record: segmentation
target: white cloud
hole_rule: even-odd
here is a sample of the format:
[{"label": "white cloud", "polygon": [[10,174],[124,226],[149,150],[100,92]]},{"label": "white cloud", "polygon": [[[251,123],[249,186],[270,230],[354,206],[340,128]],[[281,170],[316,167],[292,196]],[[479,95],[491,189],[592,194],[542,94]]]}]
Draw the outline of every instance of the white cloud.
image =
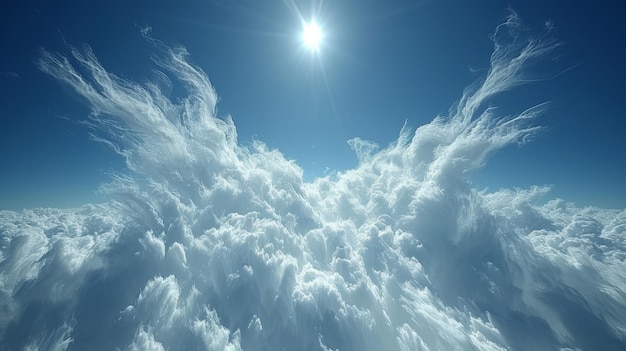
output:
[{"label": "white cloud", "polygon": [[489,193],[475,191],[467,179],[496,150],[511,143],[522,143],[539,130],[532,122],[544,105],[504,118],[487,105],[491,97],[525,82],[525,63],[545,56],[556,43],[519,37],[520,23],[514,15],[496,30],[492,66],[484,82],[466,90],[447,118],[440,117],[412,132],[404,127],[397,141],[377,153],[373,144],[355,138],[351,143],[361,158],[358,168],[304,184],[300,167],[258,141],[249,147],[238,146],[233,121],[215,118],[216,94],[204,72],[188,63],[184,49],[171,49],[149,38],[164,55],[155,62],[173,79],[181,80],[189,90],[186,100],[171,102],[156,84],[139,85],[108,73],[89,49],[72,51],[71,58],[43,51],[40,69],[74,89],[93,109],[90,120],[98,139],[110,145],[125,158],[129,170],[104,187],[113,199],[108,203],[67,210],[42,209],[0,213],[0,330],[2,347],[10,349],[191,349],[236,350],[298,349],[305,350],[569,349],[620,349],[626,345],[626,211],[577,208],[558,199],[541,204],[549,189],[505,190]]},{"label": "white cloud", "polygon": [[151,330],[145,331],[147,329],[141,328],[137,333],[133,342],[128,348],[129,351],[165,351],[165,349],[161,343],[155,341],[154,336]]}]

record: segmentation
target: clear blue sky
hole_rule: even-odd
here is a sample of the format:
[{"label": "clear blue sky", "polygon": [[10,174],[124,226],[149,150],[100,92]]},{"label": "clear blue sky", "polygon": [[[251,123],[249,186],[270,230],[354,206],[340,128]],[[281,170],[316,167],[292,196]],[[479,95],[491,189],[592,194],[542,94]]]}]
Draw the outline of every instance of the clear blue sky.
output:
[{"label": "clear blue sky", "polygon": [[480,188],[520,187],[553,184],[552,195],[581,205],[626,208],[625,108],[626,100],[626,30],[621,23],[625,5],[618,1],[451,1],[358,1],[294,2],[307,19],[315,12],[326,36],[317,57],[302,49],[299,37],[301,26],[299,15],[283,1],[219,1],[199,0],[177,1],[90,1],[62,0],[5,2],[0,6],[0,93],[0,165],[0,209],[17,209],[44,206],[73,206],[100,200],[94,193],[101,182],[108,180],[107,172],[123,167],[121,159],[105,146],[89,140],[88,129],[78,123],[90,112],[81,100],[35,67],[41,48],[65,53],[68,46],[90,45],[107,70],[141,82],[153,77],[150,59],[153,50],[140,35],[140,29],[150,25],[154,37],[170,45],[185,45],[193,62],[207,73],[220,95],[219,116],[232,115],[243,145],[256,138],[296,160],[310,180],[327,170],[346,170],[356,165],[356,157],[345,141],[354,137],[375,141],[383,147],[395,139],[405,121],[414,128],[429,121],[438,114],[445,115],[465,87],[485,75],[492,49],[491,34],[513,8],[533,33],[541,34],[548,19],[555,27],[553,34],[563,44],[550,58],[531,67],[531,73],[544,79],[496,98],[503,111],[513,112],[549,100],[553,105],[538,123],[549,127],[537,140],[520,148],[510,147],[496,155],[474,179]]}]

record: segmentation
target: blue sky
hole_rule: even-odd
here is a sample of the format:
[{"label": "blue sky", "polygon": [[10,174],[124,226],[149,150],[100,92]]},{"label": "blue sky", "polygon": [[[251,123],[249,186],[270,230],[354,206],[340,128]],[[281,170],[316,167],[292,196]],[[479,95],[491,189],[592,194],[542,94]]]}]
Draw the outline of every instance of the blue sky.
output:
[{"label": "blue sky", "polygon": [[549,100],[552,106],[538,122],[548,128],[534,141],[520,148],[510,147],[496,154],[474,179],[478,186],[493,189],[553,184],[552,196],[585,205],[616,208],[626,208],[626,163],[621,155],[626,150],[624,108],[626,97],[626,53],[622,52],[626,32],[620,24],[623,8],[615,1],[555,1],[547,4],[543,1],[358,1],[294,2],[301,15],[308,19],[315,13],[326,37],[317,57],[303,49],[299,38],[301,23],[297,12],[285,2],[231,1],[143,1],[130,3],[116,0],[107,2],[58,1],[53,3],[34,1],[2,4],[1,16],[0,90],[2,94],[0,140],[0,163],[5,165],[0,173],[0,209],[17,209],[44,206],[74,206],[102,199],[95,192],[99,184],[107,180],[109,172],[123,168],[122,160],[105,146],[89,140],[89,129],[79,123],[90,112],[79,98],[36,69],[41,49],[65,52],[68,46],[89,45],[109,72],[140,81],[153,77],[150,45],[140,35],[141,28],[152,27],[152,36],[170,45],[186,46],[192,62],[207,72],[220,97],[218,116],[232,115],[243,145],[257,138],[299,163],[309,180],[327,171],[352,169],[358,161],[346,141],[355,137],[375,141],[383,147],[395,139],[404,123],[417,128],[439,114],[446,115],[449,107],[460,97],[464,88],[485,75],[493,45],[488,36],[513,8],[535,36],[544,34],[546,20],[555,25],[551,35],[563,43],[550,58],[531,67],[529,74],[542,79],[496,98],[502,111],[516,111]]}]

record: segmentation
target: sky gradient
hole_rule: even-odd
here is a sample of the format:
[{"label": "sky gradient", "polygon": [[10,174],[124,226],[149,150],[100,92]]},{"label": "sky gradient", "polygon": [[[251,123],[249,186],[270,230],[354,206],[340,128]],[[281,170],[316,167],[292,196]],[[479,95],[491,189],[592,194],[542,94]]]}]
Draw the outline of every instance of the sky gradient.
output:
[{"label": "sky gradient", "polygon": [[[623,103],[626,99],[626,55],[619,44],[625,33],[619,24],[617,2],[561,2],[523,1],[508,3],[493,0],[470,3],[459,1],[394,1],[382,3],[372,1],[259,3],[251,1],[186,1],[183,5],[169,1],[84,3],[79,1],[6,3],[2,12],[2,45],[10,54],[0,58],[0,84],[4,93],[0,112],[4,125],[1,132],[2,163],[9,166],[0,174],[0,206],[8,210],[44,206],[77,206],[89,200],[101,201],[96,188],[108,179],[108,173],[122,169],[122,161],[103,146],[88,139],[89,130],[79,123],[89,114],[82,102],[37,70],[36,63],[42,48],[56,52],[88,44],[108,70],[139,81],[153,78],[149,47],[140,34],[142,28],[151,27],[153,36],[169,45],[182,45],[190,52],[192,62],[206,71],[219,93],[218,116],[231,115],[237,124],[240,141],[244,144],[258,138],[303,166],[307,180],[333,172],[352,168],[358,161],[346,141],[355,137],[372,141],[383,147],[395,140],[404,123],[414,128],[446,113],[465,87],[481,79],[486,73],[493,29],[514,8],[534,36],[551,35],[562,44],[551,57],[529,68],[529,77],[538,80],[510,94],[503,94],[497,102],[500,109],[513,111],[547,101],[552,103],[539,122],[547,130],[524,148],[510,147],[495,155],[497,161],[482,169],[473,181],[491,190],[534,185],[552,185],[554,196],[583,205],[617,208],[626,207],[626,164],[619,155],[626,147],[620,131],[624,129]],[[306,19],[316,16],[326,36],[318,56],[302,49],[300,16]],[[552,31],[546,35],[545,23],[549,21]]]}]

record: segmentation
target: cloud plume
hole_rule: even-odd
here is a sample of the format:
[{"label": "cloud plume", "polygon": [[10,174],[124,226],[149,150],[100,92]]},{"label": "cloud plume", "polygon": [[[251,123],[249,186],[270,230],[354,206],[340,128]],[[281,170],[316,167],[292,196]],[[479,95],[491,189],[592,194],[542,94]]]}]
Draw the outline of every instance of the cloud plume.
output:
[{"label": "cloud plume", "polygon": [[[160,83],[137,84],[106,71],[89,48],[72,49],[69,56],[42,51],[39,69],[72,89],[92,108],[87,124],[93,127],[94,139],[107,144],[125,160],[128,169],[103,186],[111,201],[72,209],[36,209],[20,212],[0,211],[0,344],[2,349],[55,350],[262,350],[285,349],[314,350],[617,350],[626,348],[626,211],[580,208],[560,200],[546,200],[549,188],[535,187],[489,193],[472,188],[471,175],[497,150],[513,143],[525,143],[541,129],[534,122],[546,105],[533,106],[517,114],[502,117],[490,103],[492,97],[526,82],[527,64],[547,56],[557,42],[529,37],[514,14],[495,30],[491,67],[484,79],[466,90],[447,116],[441,116],[415,130],[403,127],[397,140],[385,148],[357,138],[349,141],[361,161],[356,168],[306,183],[300,166],[258,141],[249,146],[239,146],[233,119],[216,117],[217,94],[204,72],[190,63],[185,49],[168,47],[148,37],[160,53],[155,59]],[[174,101],[165,92],[172,83],[183,85],[187,97]]]}]

